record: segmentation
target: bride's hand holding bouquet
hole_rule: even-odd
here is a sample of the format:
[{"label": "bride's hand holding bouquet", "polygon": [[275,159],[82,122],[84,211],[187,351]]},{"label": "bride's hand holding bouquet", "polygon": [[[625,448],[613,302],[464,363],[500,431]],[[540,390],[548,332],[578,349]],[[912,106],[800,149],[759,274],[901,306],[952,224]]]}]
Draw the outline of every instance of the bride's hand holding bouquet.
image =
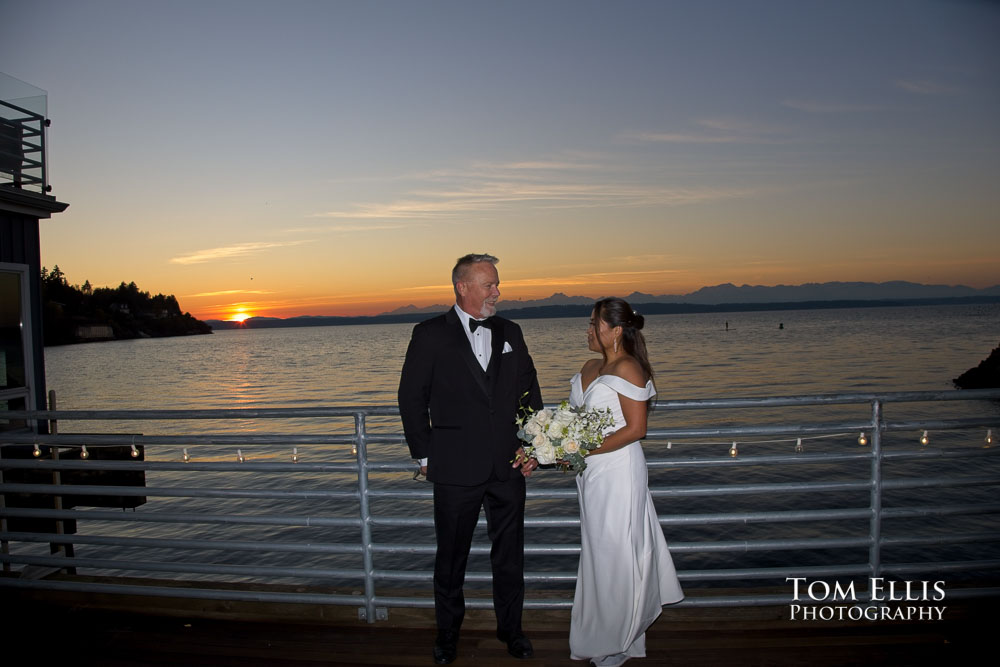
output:
[{"label": "bride's hand holding bouquet", "polygon": [[609,409],[589,410],[572,407],[564,400],[557,409],[544,409],[534,412],[529,409],[521,412],[516,421],[519,428],[517,437],[526,444],[519,453],[520,460],[535,459],[539,465],[558,465],[564,469],[578,473],[587,468],[585,458],[591,451],[600,447],[604,439],[605,432],[614,426],[614,418]]}]

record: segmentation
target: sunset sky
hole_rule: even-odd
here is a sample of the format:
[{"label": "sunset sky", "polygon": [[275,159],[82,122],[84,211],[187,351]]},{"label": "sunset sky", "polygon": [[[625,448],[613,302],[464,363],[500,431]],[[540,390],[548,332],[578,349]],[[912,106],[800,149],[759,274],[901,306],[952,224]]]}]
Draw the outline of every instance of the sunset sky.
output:
[{"label": "sunset sky", "polygon": [[373,314],[407,304],[451,303],[449,272],[456,257],[470,251],[498,254],[503,299],[537,298],[560,292],[590,296],[690,292],[704,285],[903,280],[985,287],[1000,281],[1000,3],[959,0],[563,2],[277,1],[0,0],[0,71],[48,91],[49,175],[53,195],[71,207],[41,224],[43,264],[58,264],[71,282],[102,286],[134,281],[144,290],[176,294],[183,309],[201,318],[227,318],[238,312],[269,316]]}]

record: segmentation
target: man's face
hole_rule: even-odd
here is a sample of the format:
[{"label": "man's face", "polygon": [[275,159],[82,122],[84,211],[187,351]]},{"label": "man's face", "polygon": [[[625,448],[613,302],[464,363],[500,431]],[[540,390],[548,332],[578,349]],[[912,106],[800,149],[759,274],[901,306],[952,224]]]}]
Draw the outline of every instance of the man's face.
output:
[{"label": "man's face", "polygon": [[496,303],[500,297],[498,271],[491,262],[478,262],[468,268],[464,277],[456,284],[458,305],[464,311],[476,317],[489,317],[496,314]]}]

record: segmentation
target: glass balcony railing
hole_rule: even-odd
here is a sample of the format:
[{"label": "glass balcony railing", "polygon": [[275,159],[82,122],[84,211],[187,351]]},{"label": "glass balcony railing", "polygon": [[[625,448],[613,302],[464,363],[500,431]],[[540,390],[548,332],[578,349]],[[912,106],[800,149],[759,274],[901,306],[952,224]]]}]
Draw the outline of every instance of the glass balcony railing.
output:
[{"label": "glass balcony railing", "polygon": [[45,130],[48,125],[47,116],[47,92],[8,75],[0,73],[0,187],[29,191],[46,195],[50,188],[47,183],[45,161]]}]

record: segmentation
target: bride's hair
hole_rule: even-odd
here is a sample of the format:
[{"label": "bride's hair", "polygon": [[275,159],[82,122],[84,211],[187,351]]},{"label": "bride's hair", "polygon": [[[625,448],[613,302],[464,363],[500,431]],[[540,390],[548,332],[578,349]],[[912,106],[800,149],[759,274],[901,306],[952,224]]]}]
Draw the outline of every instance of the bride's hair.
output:
[{"label": "bride's hair", "polygon": [[[621,326],[622,332],[621,343],[625,352],[634,358],[640,365],[648,380],[652,381],[654,375],[649,361],[645,339],[641,331],[644,325],[644,317],[633,310],[631,306],[625,300],[615,297],[611,297],[597,301],[594,308],[595,315],[612,327]],[[646,405],[652,408],[652,398]],[[601,344],[598,336],[598,344]]]}]

